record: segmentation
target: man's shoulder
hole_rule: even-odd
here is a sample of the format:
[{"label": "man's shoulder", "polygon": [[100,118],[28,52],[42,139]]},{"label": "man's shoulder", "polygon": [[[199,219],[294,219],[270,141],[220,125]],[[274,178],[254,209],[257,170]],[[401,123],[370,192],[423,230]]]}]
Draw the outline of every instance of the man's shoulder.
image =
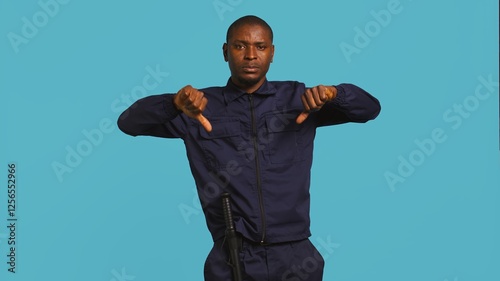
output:
[{"label": "man's shoulder", "polygon": [[220,92],[226,87],[222,86],[209,86],[211,87],[207,87],[199,89],[199,91],[206,92]]},{"label": "man's shoulder", "polygon": [[298,81],[292,80],[274,80],[272,81],[268,81],[271,85],[278,86],[296,86],[304,83]]},{"label": "man's shoulder", "polygon": [[287,93],[287,94],[291,92],[303,92],[305,88],[305,84],[301,82],[292,80],[284,80],[282,81],[268,81],[269,85],[277,90],[277,92]]}]

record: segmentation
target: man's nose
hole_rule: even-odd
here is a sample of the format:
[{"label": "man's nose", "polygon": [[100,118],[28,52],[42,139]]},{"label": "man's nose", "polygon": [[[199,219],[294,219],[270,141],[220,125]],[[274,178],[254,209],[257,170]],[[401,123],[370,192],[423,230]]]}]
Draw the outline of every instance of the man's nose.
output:
[{"label": "man's nose", "polygon": [[247,59],[255,59],[256,57],[256,48],[253,46],[248,46],[250,47],[246,48],[245,57]]}]

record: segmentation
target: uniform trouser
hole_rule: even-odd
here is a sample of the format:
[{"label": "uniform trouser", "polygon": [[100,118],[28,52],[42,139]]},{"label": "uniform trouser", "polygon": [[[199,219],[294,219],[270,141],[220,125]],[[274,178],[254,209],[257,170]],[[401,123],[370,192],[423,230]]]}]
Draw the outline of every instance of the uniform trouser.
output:
[{"label": "uniform trouser", "polygon": [[[243,239],[242,244],[242,249],[239,256],[244,281],[321,281],[323,276],[324,260],[320,254],[309,239],[291,242],[266,245],[260,245]],[[229,255],[223,239],[216,241],[206,260],[204,270],[205,281],[233,281],[232,268],[229,264]]]}]

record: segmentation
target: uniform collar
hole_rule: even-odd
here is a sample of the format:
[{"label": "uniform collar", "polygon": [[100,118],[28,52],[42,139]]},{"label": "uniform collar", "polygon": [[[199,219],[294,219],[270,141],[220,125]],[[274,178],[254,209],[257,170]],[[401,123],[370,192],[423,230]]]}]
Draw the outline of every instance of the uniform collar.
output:
[{"label": "uniform collar", "polygon": [[[232,81],[231,78],[229,78],[225,88],[224,87],[223,93],[226,104],[227,104],[247,93],[238,88]],[[277,89],[266,79],[262,85],[253,93],[251,94],[264,95],[271,95],[276,93]]]}]

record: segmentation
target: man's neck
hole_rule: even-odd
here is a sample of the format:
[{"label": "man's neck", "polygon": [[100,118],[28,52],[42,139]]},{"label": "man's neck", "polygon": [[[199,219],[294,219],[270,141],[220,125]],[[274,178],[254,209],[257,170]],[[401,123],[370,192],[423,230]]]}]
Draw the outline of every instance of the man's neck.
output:
[{"label": "man's neck", "polygon": [[244,92],[250,94],[254,93],[256,91],[264,84],[266,80],[265,78],[257,83],[253,85],[242,85],[235,82],[233,78],[231,78],[232,83],[239,89]]}]

